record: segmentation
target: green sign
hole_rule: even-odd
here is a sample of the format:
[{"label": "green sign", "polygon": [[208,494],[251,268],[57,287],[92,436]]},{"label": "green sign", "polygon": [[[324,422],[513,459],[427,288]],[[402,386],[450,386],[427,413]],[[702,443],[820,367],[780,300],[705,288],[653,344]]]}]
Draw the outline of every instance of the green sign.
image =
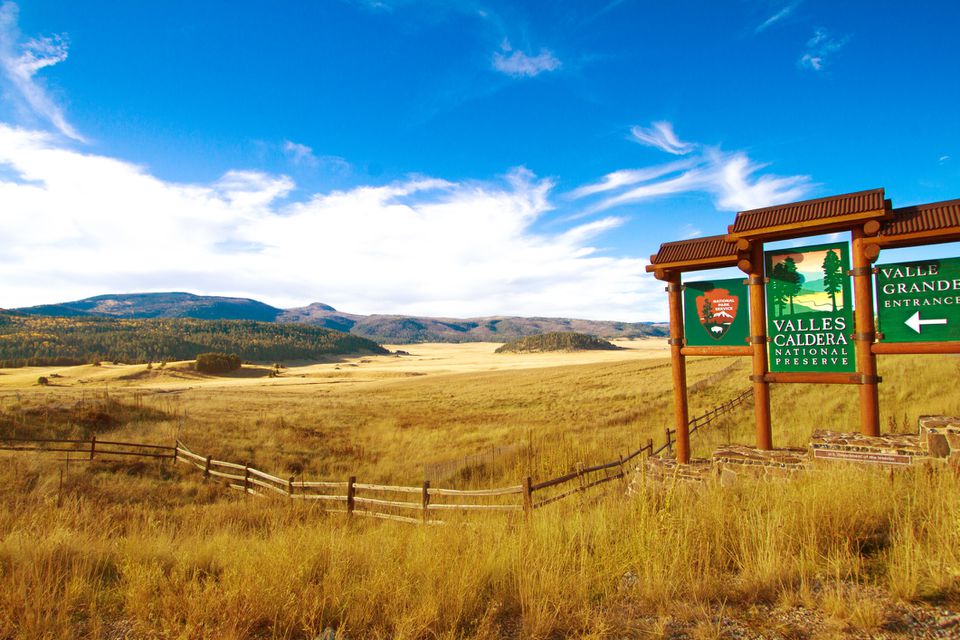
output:
[{"label": "green sign", "polygon": [[944,259],[882,265],[877,267],[877,287],[879,326],[884,342],[960,341],[960,258]]},{"label": "green sign", "polygon": [[730,345],[745,346],[749,330],[749,309],[747,288],[742,279],[726,279],[709,281],[684,283],[685,333],[687,344],[693,346],[707,346]]},{"label": "green sign", "polygon": [[849,271],[849,251],[847,243],[834,243],[764,252],[767,281],[766,291],[768,336],[772,339],[768,347],[770,372],[854,372],[856,367],[854,348],[850,335],[854,330],[854,320]]}]

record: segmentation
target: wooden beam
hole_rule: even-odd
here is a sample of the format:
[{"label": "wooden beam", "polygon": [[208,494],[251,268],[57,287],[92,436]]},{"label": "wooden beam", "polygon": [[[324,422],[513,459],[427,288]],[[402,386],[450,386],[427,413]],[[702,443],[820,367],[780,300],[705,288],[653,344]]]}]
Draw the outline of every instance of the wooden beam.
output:
[{"label": "wooden beam", "polygon": [[956,242],[960,241],[960,227],[953,226],[940,229],[897,235],[882,235],[865,239],[865,244],[869,245],[873,244],[881,248],[899,248],[943,243]]},{"label": "wooden beam", "polygon": [[670,337],[674,398],[675,427],[677,439],[676,458],[678,463],[685,464],[690,461],[687,391],[685,360],[683,353],[684,325],[682,303],[681,273],[671,273],[669,278],[668,293],[670,328]]},{"label": "wooden beam", "polygon": [[825,372],[777,372],[775,373],[767,373],[764,377],[765,381],[771,383],[798,383],[821,384],[861,384],[862,379],[859,373]]},{"label": "wooden beam", "polygon": [[859,388],[860,404],[860,426],[862,435],[876,437],[880,436],[877,366],[876,357],[871,348],[876,334],[874,305],[873,276],[870,269],[871,259],[864,242],[866,235],[862,227],[855,227],[851,230],[854,299],[855,309],[855,348],[857,367],[866,380]]},{"label": "wooden beam", "polygon": [[896,355],[919,354],[960,354],[960,342],[921,342],[899,343],[888,343],[878,342],[871,345],[871,351],[877,355]]},{"label": "wooden beam", "polygon": [[696,260],[680,261],[669,263],[659,263],[647,265],[645,268],[647,272],[653,272],[658,269],[679,272],[719,268],[729,266],[735,266],[737,262],[737,255],[730,255]]},{"label": "wooden beam", "polygon": [[687,356],[753,356],[753,346],[686,346],[681,349],[682,355]]},{"label": "wooden beam", "polygon": [[816,235],[833,231],[845,231],[866,221],[884,217],[889,213],[884,209],[880,209],[821,220],[812,220],[796,223],[791,223],[736,233],[732,232],[726,234],[725,241],[733,243],[741,239],[766,241],[778,239],[797,239],[805,236]]},{"label": "wooden beam", "polygon": [[764,378],[767,373],[766,313],[765,294],[763,242],[758,241],[751,243],[751,261],[752,269],[749,274],[750,333],[753,338],[751,342],[755,421],[756,425],[756,443],[758,449],[769,450],[773,448],[772,439],[769,386]]}]

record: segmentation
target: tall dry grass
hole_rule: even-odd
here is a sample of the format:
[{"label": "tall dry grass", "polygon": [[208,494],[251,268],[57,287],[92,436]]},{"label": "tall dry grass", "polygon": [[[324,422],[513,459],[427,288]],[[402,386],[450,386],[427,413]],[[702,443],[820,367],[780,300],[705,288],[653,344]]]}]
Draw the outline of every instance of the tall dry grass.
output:
[{"label": "tall dry grass", "polygon": [[[874,631],[884,620],[884,611],[860,589],[878,589],[896,598],[960,604],[960,480],[953,475],[912,468],[892,474],[848,466],[826,467],[789,482],[744,481],[733,486],[652,485],[629,498],[616,491],[569,500],[538,511],[529,523],[501,515],[455,525],[422,528],[326,514],[305,505],[243,497],[182,467],[153,463],[70,463],[60,484],[63,463],[49,457],[13,453],[0,459],[0,638],[292,638],[341,637],[362,638],[631,637],[662,632],[657,619],[690,617],[711,607],[745,608],[762,601],[786,608],[797,602],[829,613],[839,625]],[[524,474],[542,478],[634,448],[671,423],[668,370],[662,362],[635,362],[396,380],[345,389],[194,389],[173,395],[111,390],[110,397],[125,406],[121,424],[107,428],[112,437],[168,442],[178,434],[198,450],[277,472],[298,466],[307,477],[360,476],[368,480],[419,482],[421,464],[518,442],[518,453],[490,472],[448,478],[465,484],[514,482]],[[960,398],[943,391],[943,381],[957,378],[954,358],[883,359],[881,409],[906,430],[921,412],[960,413]],[[804,444],[815,427],[857,428],[847,388],[785,385],[773,389],[775,443]],[[0,397],[4,429],[81,433],[94,427],[73,423],[56,407],[74,407],[78,389],[31,389]],[[692,413],[704,411],[742,389],[746,365],[724,372],[731,360],[691,360],[691,381],[713,379],[692,395]],[[750,407],[696,433],[694,450],[705,455],[718,441],[752,441]],[[108,399],[87,393],[90,404]]]},{"label": "tall dry grass", "polygon": [[787,482],[745,481],[734,486],[651,485],[632,497],[613,492],[598,500],[573,501],[537,512],[530,522],[499,517],[462,526],[414,527],[327,515],[298,503],[252,500],[154,466],[118,485],[117,471],[78,466],[70,472],[60,506],[45,464],[18,458],[3,465],[4,507],[0,520],[0,637],[125,637],[316,638],[326,629],[340,629],[355,638],[623,637],[644,616],[688,615],[692,607],[720,603],[733,608],[754,604],[801,601],[839,611],[858,597],[843,590],[849,585],[879,586],[901,598],[930,598],[960,602],[960,483],[955,476],[914,469],[888,476],[871,469],[838,466]]}]

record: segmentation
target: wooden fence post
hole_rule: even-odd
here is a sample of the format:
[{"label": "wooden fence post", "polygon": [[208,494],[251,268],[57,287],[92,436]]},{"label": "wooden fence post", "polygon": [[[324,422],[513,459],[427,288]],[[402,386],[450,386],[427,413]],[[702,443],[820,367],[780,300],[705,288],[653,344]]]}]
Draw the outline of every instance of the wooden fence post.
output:
[{"label": "wooden fence post", "polygon": [[533,508],[532,493],[532,480],[530,476],[527,476],[523,482],[523,508],[525,516],[529,519]]},{"label": "wooden fence post", "polygon": [[174,465],[175,467],[178,460],[178,445],[173,446],[173,453],[172,458]]},{"label": "wooden fence post", "polygon": [[249,478],[250,476],[249,465],[245,465],[244,486],[245,493],[250,493],[250,485]]},{"label": "wooden fence post", "polygon": [[355,488],[356,476],[350,476],[347,485],[347,512],[348,516],[352,516],[353,514],[355,503]]},{"label": "wooden fence post", "polygon": [[624,481],[626,480],[626,475],[624,467],[624,456],[621,454],[619,457],[620,479]]},{"label": "wooden fence post", "polygon": [[665,431],[666,439],[666,447],[667,451],[672,453],[672,448],[671,431],[668,427]]},{"label": "wooden fence post", "polygon": [[94,460],[96,444],[96,436],[92,434],[91,438],[90,449],[90,461]]},{"label": "wooden fence post", "polygon": [[210,474],[210,470],[212,461],[212,455],[207,455],[206,460],[204,471],[204,478],[208,478]]},{"label": "wooden fence post", "polygon": [[294,487],[293,485],[295,476],[290,476],[288,480],[288,496],[292,498],[294,493]]},{"label": "wooden fence post", "polygon": [[424,480],[422,488],[422,519],[425,524],[428,520],[428,511],[430,499],[429,492],[430,484],[430,480]]},{"label": "wooden fence post", "polygon": [[652,438],[648,438],[646,448],[648,457],[652,455],[654,448],[653,440]]},{"label": "wooden fence post", "polygon": [[582,492],[585,490],[585,481],[583,473],[583,468],[584,466],[582,462],[577,464],[576,470],[578,478],[579,486],[579,491]]}]

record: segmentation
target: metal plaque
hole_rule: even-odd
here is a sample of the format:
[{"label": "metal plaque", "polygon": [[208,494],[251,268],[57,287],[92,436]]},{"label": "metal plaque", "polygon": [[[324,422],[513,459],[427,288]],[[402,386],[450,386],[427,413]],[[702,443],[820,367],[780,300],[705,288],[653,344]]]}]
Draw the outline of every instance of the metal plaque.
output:
[{"label": "metal plaque", "polygon": [[684,283],[684,315],[685,335],[687,344],[693,346],[746,346],[746,341],[749,334],[749,316],[748,289],[742,279],[723,279],[718,280]]},{"label": "metal plaque", "polygon": [[854,372],[856,367],[854,347],[851,337],[854,327],[851,280],[849,276],[849,248],[847,243],[833,243],[802,247],[765,251],[767,316],[769,366],[771,372]]},{"label": "metal plaque", "polygon": [[943,259],[881,265],[877,266],[876,285],[878,302],[879,330],[882,334],[884,342],[919,342],[960,341],[960,258]]}]

